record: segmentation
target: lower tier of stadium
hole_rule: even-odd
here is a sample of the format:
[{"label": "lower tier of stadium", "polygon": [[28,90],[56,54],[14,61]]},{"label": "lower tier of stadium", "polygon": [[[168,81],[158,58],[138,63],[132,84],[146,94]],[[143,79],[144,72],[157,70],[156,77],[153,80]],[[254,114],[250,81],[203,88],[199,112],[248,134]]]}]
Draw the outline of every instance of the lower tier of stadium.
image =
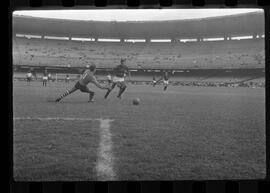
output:
[{"label": "lower tier of stadium", "polygon": [[244,40],[232,40],[208,42],[167,43],[132,43],[84,42],[60,40],[36,39],[19,38],[17,37],[13,39],[13,65],[20,65],[46,66],[79,67],[83,67],[92,63],[96,64],[98,68],[108,68],[119,64],[120,58],[126,58],[128,67],[137,69],[148,68],[184,69],[186,68],[195,69],[207,69],[216,68],[220,69],[229,68],[235,69],[240,68],[263,68],[265,65],[264,39],[259,38]]}]

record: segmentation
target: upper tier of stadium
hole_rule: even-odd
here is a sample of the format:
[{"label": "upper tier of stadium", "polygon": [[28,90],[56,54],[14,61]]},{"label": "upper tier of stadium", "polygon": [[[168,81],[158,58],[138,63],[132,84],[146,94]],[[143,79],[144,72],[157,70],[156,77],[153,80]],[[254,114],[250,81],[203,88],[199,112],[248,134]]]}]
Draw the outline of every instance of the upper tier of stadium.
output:
[{"label": "upper tier of stadium", "polygon": [[173,39],[174,38],[192,38],[215,37],[225,37],[247,35],[260,35],[264,34],[264,16],[262,12],[249,12],[251,13],[238,14],[227,16],[221,16],[198,19],[188,19],[165,21],[150,21],[136,22],[92,21],[80,21],[61,19],[38,18],[38,17],[23,16],[13,15],[13,34],[29,34],[45,36],[85,37],[100,38],[165,38]]}]

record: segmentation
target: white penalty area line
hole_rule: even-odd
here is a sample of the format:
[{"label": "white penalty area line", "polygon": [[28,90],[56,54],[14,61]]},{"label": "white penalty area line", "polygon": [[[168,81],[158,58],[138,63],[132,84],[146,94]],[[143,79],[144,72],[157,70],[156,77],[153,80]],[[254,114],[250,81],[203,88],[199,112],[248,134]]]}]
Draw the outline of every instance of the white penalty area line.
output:
[{"label": "white penalty area line", "polygon": [[98,159],[96,168],[98,180],[105,181],[112,180],[116,180],[116,176],[114,170],[114,158],[112,148],[113,145],[111,140],[112,136],[110,130],[110,122],[113,120],[104,119],[100,121],[100,140],[98,152]]},{"label": "white penalty area line", "polygon": [[114,171],[114,157],[112,149],[113,149],[112,136],[110,129],[110,123],[115,120],[111,119],[93,118],[83,118],[61,117],[14,117],[13,119],[14,121],[19,120],[29,120],[50,121],[100,121],[100,140],[98,150],[96,169],[97,176],[98,180],[103,181],[117,180],[116,179],[116,175]]},{"label": "white penalty area line", "polygon": [[68,117],[14,117],[13,120],[31,120],[48,121],[101,121],[106,120],[113,121],[112,119],[108,119],[94,118],[84,118]]}]

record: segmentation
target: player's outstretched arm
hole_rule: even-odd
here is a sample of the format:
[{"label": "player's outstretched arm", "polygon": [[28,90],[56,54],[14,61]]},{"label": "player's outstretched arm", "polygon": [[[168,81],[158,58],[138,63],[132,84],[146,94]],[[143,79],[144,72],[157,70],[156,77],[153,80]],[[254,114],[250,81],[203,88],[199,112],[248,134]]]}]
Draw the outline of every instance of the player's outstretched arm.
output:
[{"label": "player's outstretched arm", "polygon": [[111,88],[112,87],[105,85],[107,86],[104,86],[99,83],[98,82],[95,77],[94,77],[92,81],[92,83],[96,85],[98,88],[102,89],[106,89],[110,90]]},{"label": "player's outstretched arm", "polygon": [[160,82],[163,78],[162,76],[161,78],[159,78],[156,82],[156,83]]}]

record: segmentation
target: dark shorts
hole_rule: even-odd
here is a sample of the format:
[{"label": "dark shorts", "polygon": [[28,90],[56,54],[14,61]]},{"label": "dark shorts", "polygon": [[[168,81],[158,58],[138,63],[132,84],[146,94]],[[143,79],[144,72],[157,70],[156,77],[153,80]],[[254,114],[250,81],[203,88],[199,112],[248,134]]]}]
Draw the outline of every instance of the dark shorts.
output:
[{"label": "dark shorts", "polygon": [[85,85],[81,85],[79,81],[75,84],[75,88],[81,90],[79,91],[85,92],[89,90],[87,86]]},{"label": "dark shorts", "polygon": [[27,77],[27,81],[31,81],[31,77]]}]

